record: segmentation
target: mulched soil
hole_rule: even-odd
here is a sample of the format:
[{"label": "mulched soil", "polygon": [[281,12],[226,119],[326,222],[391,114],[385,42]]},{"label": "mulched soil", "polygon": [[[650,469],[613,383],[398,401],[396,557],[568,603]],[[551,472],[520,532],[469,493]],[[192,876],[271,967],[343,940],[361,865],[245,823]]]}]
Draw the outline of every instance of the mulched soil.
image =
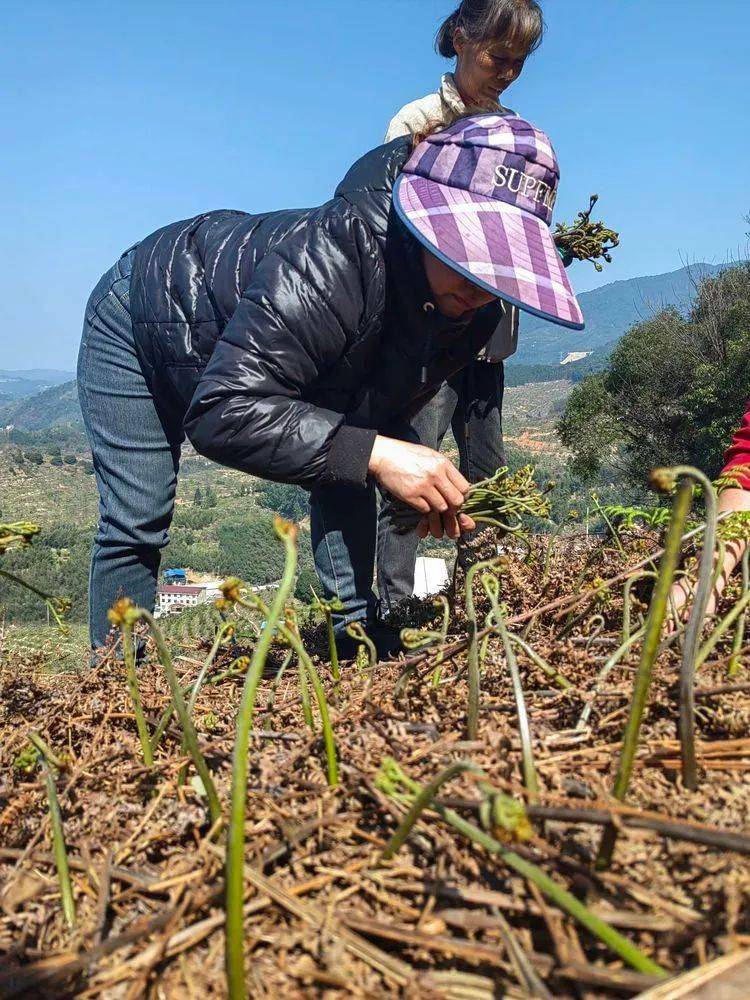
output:
[{"label": "mulched soil", "polygon": [[[327,680],[342,778],[335,791],[326,786],[321,738],[303,726],[296,669],[287,671],[276,690],[264,680],[257,703],[248,796],[246,941],[248,989],[252,997],[518,997],[532,995],[522,984],[527,963],[554,997],[632,997],[653,983],[632,970],[503,864],[428,812],[392,862],[378,856],[405,811],[378,791],[374,781],[383,758],[393,756],[410,776],[425,783],[456,758],[479,763],[497,789],[524,799],[514,699],[500,642],[491,639],[482,681],[479,739],[465,741],[466,683],[463,651],[443,665],[441,683],[434,688],[429,664],[418,665],[402,696],[393,697],[402,664],[390,663],[362,673],[347,667],[337,694]],[[74,675],[48,675],[39,661],[16,657],[0,665],[0,997],[224,997],[222,836],[210,840],[205,800],[191,781],[178,783],[184,758],[177,723],[168,730],[151,773],[143,766],[128,692],[117,662]],[[702,773],[699,791],[687,792],[680,783],[675,692],[679,655],[662,654],[652,688],[627,807],[623,810],[610,797],[639,649],[637,644],[607,679],[593,705],[588,728],[575,729],[606,657],[617,647],[622,618],[622,585],[595,603],[539,616],[527,636],[534,649],[574,685],[562,692],[524,653],[519,656],[542,790],[539,805],[530,809],[535,835],[512,849],[534,862],[673,974],[750,944],[750,836],[738,838],[733,851],[721,846],[721,833],[744,834],[750,815],[750,690],[742,674],[728,682],[725,663],[715,660],[699,672],[699,689],[731,688],[698,697]],[[631,538],[626,555],[585,539],[557,540],[546,576],[541,542],[528,563],[508,554],[501,595],[511,618],[616,574],[655,547],[655,537]],[[33,728],[69,763],[57,782],[74,884],[79,926],[71,932],[64,923],[52,855],[45,790],[40,777],[13,768]],[[201,690],[195,721],[223,802],[228,800],[234,719],[243,680],[233,677]],[[161,668],[153,656],[140,672],[142,699],[153,726],[170,699]],[[443,787],[442,800],[478,824],[476,784],[464,776]],[[601,814],[617,816],[620,833],[610,871],[595,872],[593,862],[602,831]],[[698,838],[720,837],[709,846],[642,826],[650,817],[659,828],[667,821],[699,825]],[[210,644],[174,650],[184,683],[193,679]],[[465,636],[464,616],[458,613],[451,630],[453,640]],[[214,673],[229,665],[234,653],[222,649]]]}]

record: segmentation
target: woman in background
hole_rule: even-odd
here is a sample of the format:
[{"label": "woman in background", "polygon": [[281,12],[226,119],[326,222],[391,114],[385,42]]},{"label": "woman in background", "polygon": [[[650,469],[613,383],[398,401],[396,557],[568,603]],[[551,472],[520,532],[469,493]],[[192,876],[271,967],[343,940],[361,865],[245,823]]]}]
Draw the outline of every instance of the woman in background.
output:
[{"label": "woman in background", "polygon": [[[439,55],[456,60],[455,72],[443,74],[439,90],[403,107],[390,122],[385,139],[386,143],[408,134],[418,137],[440,125],[445,125],[476,107],[512,115],[500,102],[501,95],[519,77],[527,57],[541,44],[544,28],[542,13],[537,0],[464,0],[442,24],[434,41]],[[459,449],[460,471],[469,482],[478,482],[505,464],[501,414],[504,380],[503,360],[516,351],[518,328],[518,308],[508,303],[492,337],[475,361],[442,385],[437,395],[409,422],[415,438],[424,445],[438,451],[450,426]],[[378,529],[378,588],[381,610],[385,616],[413,593],[416,555],[419,539],[415,532],[405,536],[397,531],[396,505],[391,497],[385,496],[381,505]]]}]

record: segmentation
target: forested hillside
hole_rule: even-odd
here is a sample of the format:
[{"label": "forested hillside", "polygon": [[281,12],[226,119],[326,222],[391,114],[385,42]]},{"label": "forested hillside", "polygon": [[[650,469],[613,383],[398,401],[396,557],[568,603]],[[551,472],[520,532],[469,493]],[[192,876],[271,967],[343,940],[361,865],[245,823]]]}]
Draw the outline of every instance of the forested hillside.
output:
[{"label": "forested hillside", "polygon": [[[557,364],[567,353],[575,351],[593,351],[597,355],[606,355],[618,340],[631,326],[652,316],[671,305],[683,314],[688,311],[694,299],[697,285],[702,278],[716,274],[726,265],[696,263],[665,274],[639,277],[610,283],[578,296],[586,324],[584,331],[569,330],[527,315],[522,315],[518,352],[513,363],[536,364]],[[575,285],[575,272],[572,276]]]},{"label": "forested hillside", "polygon": [[651,467],[678,462],[696,466],[715,476],[722,466],[723,453],[741,417],[750,392],[750,264],[741,264],[704,280],[688,317],[670,308],[635,326],[620,340],[605,371],[586,378],[573,390],[559,428],[562,440],[573,453],[575,470],[585,475],[598,473],[604,465],[614,465],[624,482],[643,483]]}]

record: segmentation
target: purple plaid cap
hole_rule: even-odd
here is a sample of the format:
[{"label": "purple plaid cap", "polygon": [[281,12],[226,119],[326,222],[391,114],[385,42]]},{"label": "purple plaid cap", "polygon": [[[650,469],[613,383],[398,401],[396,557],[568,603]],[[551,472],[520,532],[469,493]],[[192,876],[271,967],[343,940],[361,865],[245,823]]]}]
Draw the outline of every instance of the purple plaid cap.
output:
[{"label": "purple plaid cap", "polygon": [[559,178],[557,158],[548,137],[522,118],[492,113],[466,117],[419,143],[394,186],[394,207],[410,231],[440,259],[478,285],[526,311],[569,328],[583,329],[583,316],[550,233],[550,227]]}]

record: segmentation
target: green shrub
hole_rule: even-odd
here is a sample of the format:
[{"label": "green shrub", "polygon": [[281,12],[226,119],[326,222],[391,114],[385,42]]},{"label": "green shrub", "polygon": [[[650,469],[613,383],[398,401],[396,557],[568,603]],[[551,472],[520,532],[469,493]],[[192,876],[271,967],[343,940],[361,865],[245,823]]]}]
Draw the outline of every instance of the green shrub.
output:
[{"label": "green shrub", "polygon": [[266,511],[256,510],[247,514],[244,519],[222,524],[218,528],[219,560],[217,568],[222,575],[235,575],[252,585],[270,583],[280,579],[284,568],[284,551],[278,543],[273,530],[273,515]]},{"label": "green shrub", "polygon": [[256,492],[258,503],[264,507],[277,512],[290,521],[299,522],[309,514],[310,506],[309,493],[299,486],[268,481],[262,481]]},{"label": "green shrub", "polygon": [[295,587],[294,596],[300,601],[308,605],[313,598],[312,591],[321,592],[319,580],[314,568],[310,566],[304,566],[298,575]]},{"label": "green shrub", "polygon": [[180,528],[185,528],[199,531],[206,528],[216,520],[217,512],[213,509],[209,509],[193,506],[176,508],[174,522],[175,527]]}]

